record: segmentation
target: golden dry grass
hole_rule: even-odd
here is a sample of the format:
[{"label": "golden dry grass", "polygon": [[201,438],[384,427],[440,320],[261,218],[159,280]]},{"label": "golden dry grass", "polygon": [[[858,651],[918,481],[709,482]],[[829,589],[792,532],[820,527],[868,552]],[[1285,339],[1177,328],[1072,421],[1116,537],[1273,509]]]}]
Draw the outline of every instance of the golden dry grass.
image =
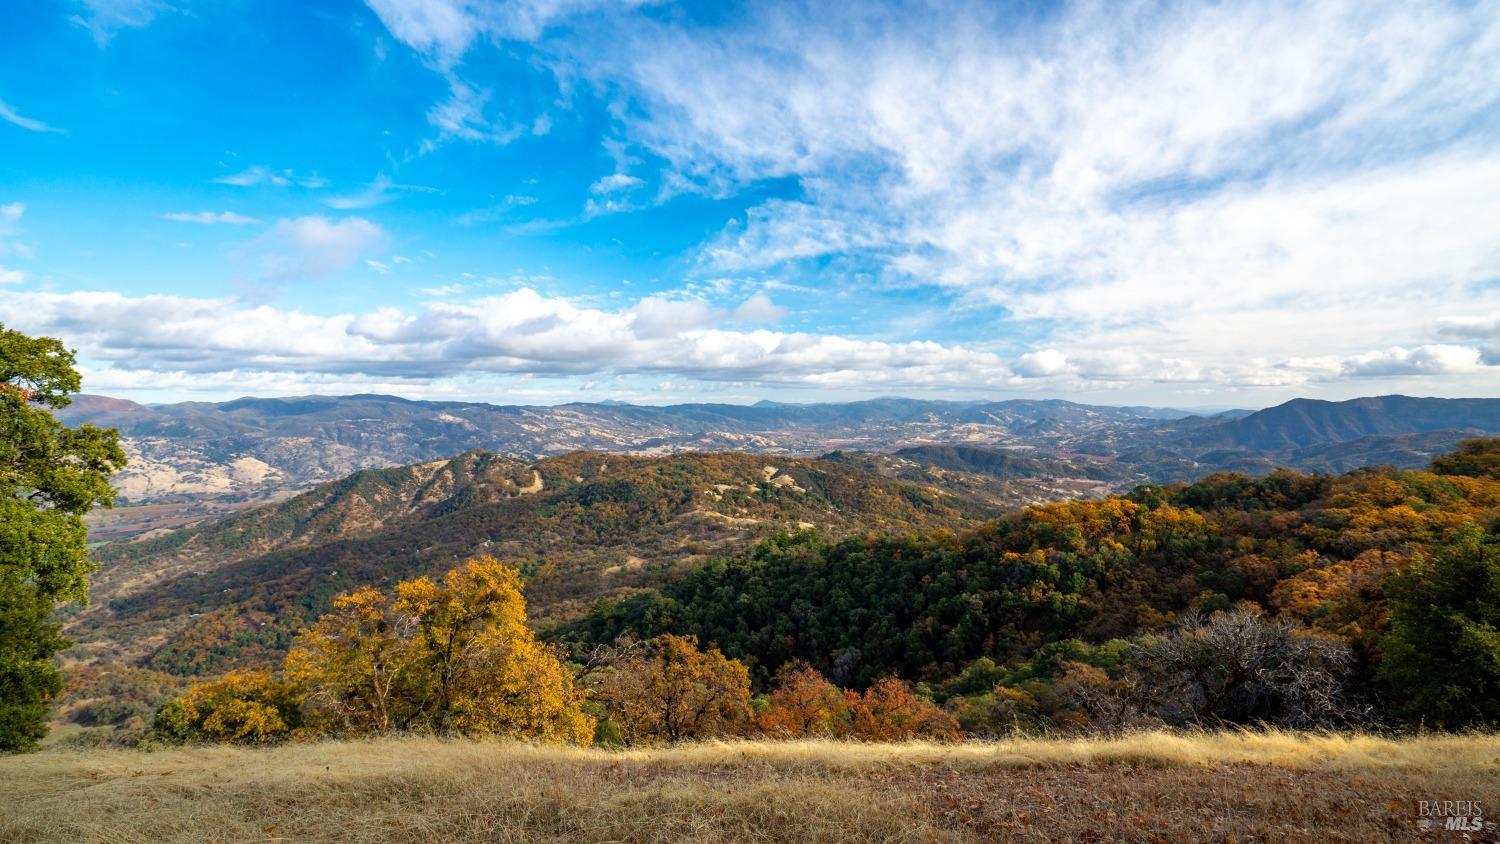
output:
[{"label": "golden dry grass", "polygon": [[1417,799],[1478,800],[1500,813],[1500,735],[1466,735],[1394,739],[1363,735],[1306,735],[1275,731],[1193,734],[1145,733],[1109,739],[1042,739],[948,745],[738,741],[619,751],[413,738],[256,748],[202,747],[147,753],[120,750],[58,751],[0,759],[0,840],[92,842],[161,841],[955,841],[985,839],[1074,840],[1379,840],[1411,835]]}]

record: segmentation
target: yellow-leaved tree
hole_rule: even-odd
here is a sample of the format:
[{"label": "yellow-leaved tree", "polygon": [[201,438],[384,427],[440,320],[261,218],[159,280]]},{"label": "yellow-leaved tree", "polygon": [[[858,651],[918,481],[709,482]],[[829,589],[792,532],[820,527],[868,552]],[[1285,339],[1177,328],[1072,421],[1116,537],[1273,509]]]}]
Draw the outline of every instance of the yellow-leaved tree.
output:
[{"label": "yellow-leaved tree", "polygon": [[173,743],[204,741],[228,743],[262,743],[282,740],[302,726],[301,700],[292,686],[263,671],[234,671],[220,678],[198,684],[164,704],[155,716],[154,733],[158,739]]},{"label": "yellow-leaved tree", "polygon": [[526,609],[518,570],[483,556],[447,573],[440,584],[424,577],[398,583],[392,596],[367,587],[335,599],[332,610],[297,638],[285,662],[285,675],[305,691],[307,718],[312,726],[328,732],[364,734],[406,731],[528,738],[589,744],[595,721],[581,709],[586,697],[552,649],[538,641],[526,622]]}]

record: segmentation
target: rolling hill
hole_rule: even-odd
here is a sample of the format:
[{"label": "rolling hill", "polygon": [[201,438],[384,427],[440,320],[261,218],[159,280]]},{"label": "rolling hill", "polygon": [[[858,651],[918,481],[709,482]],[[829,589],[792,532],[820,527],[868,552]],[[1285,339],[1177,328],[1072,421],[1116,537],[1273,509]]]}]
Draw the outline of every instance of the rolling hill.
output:
[{"label": "rolling hill", "polygon": [[627,595],[778,531],[810,527],[829,535],[917,531],[966,525],[1003,509],[984,497],[904,480],[832,460],[774,458],[732,453],[648,457],[579,452],[532,462],[476,450],[454,458],[396,468],[362,471],[287,500],[141,540],[100,547],[93,603],[69,620],[69,634],[79,641],[78,658],[120,660],[182,675],[217,671],[282,649],[298,625],[325,609],[331,596],[352,588],[445,570],[460,558],[484,552],[517,562],[528,577],[528,598],[541,625],[582,614],[597,597]]},{"label": "rolling hill", "polygon": [[693,404],[651,407],[612,402],[545,407],[414,401],[376,394],[196,402],[156,406],[86,395],[60,413],[70,423],[86,421],[120,428],[132,463],[116,480],[124,507],[90,517],[97,540],[123,539],[278,500],[357,471],[437,460],[480,448],[526,461],[582,450],[649,455],[728,451],[787,456],[885,454],[891,459],[845,458],[886,476],[931,483],[941,470],[992,480],[967,486],[997,504],[1018,504],[1104,492],[1098,484],[1194,479],[1217,469],[1263,474],[1279,466],[1333,472],[1378,463],[1417,468],[1465,436],[1500,432],[1500,400],[1381,397],[1338,402],[1296,400],[1265,410],[1199,416],[1148,407],[1103,407],[1056,400],[953,402],[892,398],[832,404]]},{"label": "rolling hill", "polygon": [[694,404],[654,407],[617,404],[573,404],[548,407],[412,401],[389,396],[357,395],[238,400],[220,403],[191,402],[150,407],[97,396],[84,396],[60,414],[70,424],[87,421],[120,429],[133,463],[117,480],[122,497],[131,504],[213,497],[259,498],[342,477],[354,471],[439,459],[478,448],[530,459],[581,450],[650,454],[729,450],[771,454],[812,455],[836,449],[888,451],[911,445],[951,443],[1059,448],[1086,436],[1109,440],[1120,430],[1183,417],[1183,413],[1160,409],[1098,407],[1059,401],[952,402],[887,399],[835,404]]}]

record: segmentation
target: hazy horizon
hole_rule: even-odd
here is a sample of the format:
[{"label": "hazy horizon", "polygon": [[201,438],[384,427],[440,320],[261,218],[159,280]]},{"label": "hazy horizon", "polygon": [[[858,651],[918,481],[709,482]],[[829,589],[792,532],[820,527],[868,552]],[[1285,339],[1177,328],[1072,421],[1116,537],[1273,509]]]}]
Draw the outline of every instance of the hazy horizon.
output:
[{"label": "hazy horizon", "polygon": [[972,405],[1013,401],[1065,401],[1088,406],[1119,408],[1135,407],[1208,416],[1231,412],[1251,412],[1281,405],[1294,400],[1340,401],[1397,396],[1420,399],[1437,398],[1493,398],[1481,396],[1409,396],[1394,394],[1359,396],[1348,399],[1324,399],[1314,396],[1299,396],[1265,405],[1161,405],[1134,403],[1077,401],[1054,396],[1024,396],[953,399],[931,398],[910,395],[888,394],[860,398],[819,401],[784,401],[769,399],[738,401],[713,400],[645,401],[627,401],[605,398],[583,398],[552,402],[536,402],[450,398],[424,398],[388,393],[327,393],[240,395],[219,399],[209,399],[198,396],[169,401],[157,401],[86,391],[78,397],[95,397],[116,400],[125,400],[152,407],[194,402],[223,404],[239,401],[318,399],[386,398],[416,402],[446,402],[500,406],[552,407],[569,404],[585,404],[664,408],[693,405],[714,404],[748,407],[764,404],[792,406],[811,406],[888,400],[893,401],[922,401]]}]

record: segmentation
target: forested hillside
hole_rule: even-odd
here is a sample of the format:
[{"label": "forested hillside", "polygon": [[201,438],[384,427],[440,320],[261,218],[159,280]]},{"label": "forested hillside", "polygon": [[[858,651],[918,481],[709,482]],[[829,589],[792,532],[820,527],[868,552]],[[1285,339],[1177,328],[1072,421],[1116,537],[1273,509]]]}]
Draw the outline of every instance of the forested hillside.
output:
[{"label": "forested hillside", "polygon": [[[1495,441],[1479,441],[1428,471],[1365,469],[1334,477],[1280,471],[1261,478],[1219,473],[1192,484],[1141,486],[1126,496],[1037,506],[968,531],[827,540],[811,532],[775,538],[743,556],[720,560],[660,589],[619,603],[602,601],[588,617],[557,636],[580,647],[630,634],[649,636],[667,632],[696,636],[747,662],[759,684],[789,661],[805,661],[837,683],[861,688],[887,673],[932,684],[938,697],[974,694],[1018,719],[1058,706],[1054,686],[1072,673],[1104,688],[1122,680],[1126,652],[1197,617],[1238,608],[1246,620],[1261,615],[1346,652],[1351,712],[1393,710],[1438,723],[1493,719],[1496,672],[1446,678],[1423,669],[1417,642],[1460,666],[1479,659],[1500,625],[1500,484],[1494,468]],[[1392,611],[1401,599],[1410,603],[1405,617]]]},{"label": "forested hillside", "polygon": [[762,458],[735,453],[651,458],[579,452],[533,463],[476,451],[450,460],[393,469],[365,471],[284,502],[140,541],[98,549],[95,601],[70,623],[80,659],[122,658],[177,675],[210,673],[257,662],[284,649],[297,629],[326,608],[332,596],[359,586],[444,570],[460,558],[482,552],[516,562],[527,575],[527,595],[542,623],[578,615],[599,595],[628,595],[780,531],[807,529],[834,536],[954,527],[996,511],[987,503],[830,461]]},{"label": "forested hillside", "polygon": [[[1020,726],[1055,728],[1130,721],[1326,724],[1415,717],[1452,725],[1492,721],[1496,678],[1480,671],[1449,678],[1423,654],[1472,654],[1480,663],[1499,623],[1500,440],[1477,440],[1421,471],[1371,467],[1332,477],[1281,470],[1261,477],[1221,472],[1191,484],[1141,485],[1125,495],[1042,504],[1003,516],[985,487],[1030,460],[969,449],[931,448],[890,455],[833,454],[822,460],[784,460],[731,453],[648,458],[580,452],[532,463],[480,452],[399,469],[364,472],[275,506],[151,539],[101,549],[98,601],[70,621],[76,666],[69,716],[110,724],[136,716],[183,680],[275,663],[339,593],[445,571],[479,553],[518,567],[535,626],[583,663],[600,647],[670,634],[689,636],[745,663],[755,690],[785,687],[793,665],[859,693],[893,677],[918,683],[969,732],[992,733]],[[1245,677],[1281,678],[1244,688],[1216,666],[1249,653],[1272,663],[1240,665]],[[1177,699],[1198,701],[1191,713],[1172,712]]]}]

